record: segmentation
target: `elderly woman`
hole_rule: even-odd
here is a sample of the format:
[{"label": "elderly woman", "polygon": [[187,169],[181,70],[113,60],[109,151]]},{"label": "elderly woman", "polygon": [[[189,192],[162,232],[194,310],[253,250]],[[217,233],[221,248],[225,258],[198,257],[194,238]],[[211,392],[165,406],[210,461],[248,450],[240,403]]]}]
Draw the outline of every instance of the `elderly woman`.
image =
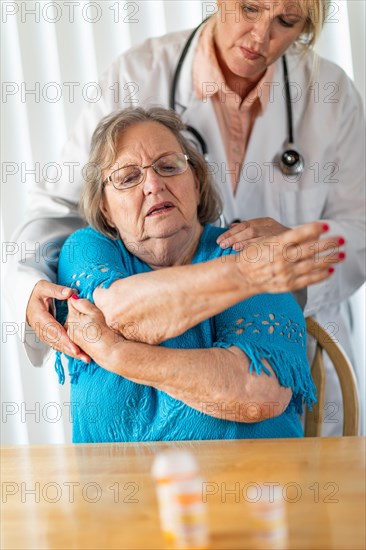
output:
[{"label": "elderly woman", "polygon": [[[94,169],[87,179],[82,198],[83,213],[92,227],[79,230],[66,241],[59,259],[59,283],[78,289],[80,300],[76,295],[68,303],[68,335],[92,358],[89,363],[70,357],[69,365],[72,393],[74,442],[136,441],[273,437],[294,437],[302,435],[299,417],[304,399],[309,406],[316,399],[305,353],[305,325],[301,310],[290,294],[263,294],[268,291],[285,290],[292,281],[292,288],[326,279],[330,274],[329,264],[339,262],[338,254],[314,256],[314,245],[322,253],[335,238],[316,241],[324,228],[320,223],[310,224],[263,242],[272,260],[262,259],[262,249],[256,251],[256,258],[222,249],[215,243],[223,230],[206,225],[217,218],[220,202],[208,176],[205,162],[181,133],[184,127],[175,113],[156,108],[148,111],[128,109],[111,115],[102,120],[93,135],[90,162]],[[164,286],[158,286],[157,271],[164,269],[168,276],[191,284],[192,292],[206,275],[206,285],[210,285],[210,275],[219,271],[222,279],[217,282],[217,294],[225,296],[217,305],[204,304],[192,316],[190,328],[182,327],[178,319],[175,327],[171,327],[160,346],[140,342],[139,326],[129,322],[112,330],[106,323],[103,313],[111,285],[124,283],[128,302],[129,280],[136,281],[139,288],[149,283],[165,301]],[[57,366],[61,383],[65,378],[59,356]],[[59,318],[65,321],[66,311],[59,311]]]}]

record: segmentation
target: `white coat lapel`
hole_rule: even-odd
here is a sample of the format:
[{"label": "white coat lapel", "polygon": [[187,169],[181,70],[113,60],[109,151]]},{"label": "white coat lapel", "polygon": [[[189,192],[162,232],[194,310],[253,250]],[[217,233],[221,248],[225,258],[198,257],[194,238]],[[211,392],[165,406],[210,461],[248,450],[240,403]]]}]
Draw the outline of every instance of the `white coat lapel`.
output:
[{"label": "white coat lapel", "polygon": [[239,218],[246,219],[271,215],[277,218],[280,211],[280,207],[277,187],[275,183],[277,171],[276,162],[278,155],[283,149],[287,140],[287,121],[285,100],[282,93],[283,89],[283,79],[281,69],[281,64],[277,61],[273,78],[273,93],[269,100],[263,115],[257,117],[251,135],[246,153],[236,194],[236,201]]}]

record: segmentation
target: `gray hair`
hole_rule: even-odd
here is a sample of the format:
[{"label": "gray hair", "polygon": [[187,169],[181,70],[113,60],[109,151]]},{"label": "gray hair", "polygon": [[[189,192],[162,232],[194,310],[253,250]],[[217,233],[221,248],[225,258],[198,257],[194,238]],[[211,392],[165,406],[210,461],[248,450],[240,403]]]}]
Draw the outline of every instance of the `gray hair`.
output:
[{"label": "gray hair", "polygon": [[84,177],[84,184],[81,197],[80,206],[81,213],[89,224],[98,231],[113,239],[119,238],[118,231],[109,225],[100,209],[100,205],[103,195],[102,175],[105,171],[113,166],[120,152],[117,148],[119,138],[130,128],[137,124],[150,121],[157,122],[170,130],[177,140],[183,152],[189,156],[189,162],[199,189],[200,198],[197,213],[198,219],[202,225],[216,221],[222,212],[222,201],[212,177],[209,173],[207,163],[187,138],[181,133],[185,130],[185,126],[175,111],[157,107],[146,109],[140,108],[127,108],[113,113],[103,118],[99,123],[92,136],[89,160],[83,171]]}]

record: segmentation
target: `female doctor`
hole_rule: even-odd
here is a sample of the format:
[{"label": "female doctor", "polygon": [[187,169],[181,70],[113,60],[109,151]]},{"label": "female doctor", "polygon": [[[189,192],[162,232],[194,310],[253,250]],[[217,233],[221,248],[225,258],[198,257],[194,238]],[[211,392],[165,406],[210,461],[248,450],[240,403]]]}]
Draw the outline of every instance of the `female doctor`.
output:
[{"label": "female doctor", "polygon": [[[196,31],[179,32],[151,39],[121,55],[101,77],[102,100],[86,107],[76,124],[74,132],[64,148],[60,162],[61,166],[82,165],[87,161],[91,135],[100,119],[112,111],[130,105],[146,106],[157,104],[174,108],[190,128],[190,136],[206,156],[224,201],[224,215],[227,226],[242,219],[244,223],[232,227],[221,239],[220,246],[242,246],[258,238],[280,234],[288,228],[310,221],[322,220],[328,224],[332,233],[346,236],[347,261],[339,265],[333,275],[323,282],[308,288],[305,315],[315,315],[319,322],[328,327],[349,353],[349,319],[341,313],[345,301],[365,281],[364,130],[361,100],[352,83],[339,67],[315,55],[311,48],[321,30],[326,14],[327,0],[217,0],[217,12]],[[43,355],[39,338],[50,345],[76,355],[81,352],[55,323],[51,313],[52,298],[66,299],[73,293],[54,284],[57,265],[57,251],[67,236],[83,224],[78,211],[81,180],[72,182],[66,169],[64,177],[55,183],[44,181],[34,189],[28,219],[17,234],[18,240],[26,243],[27,251],[36,245],[35,257],[15,258],[12,271],[13,309],[21,325],[28,321],[23,336],[29,357],[34,364],[40,364]],[[341,431],[341,399],[336,387],[328,384],[325,417],[329,419],[323,434],[335,434]],[[144,298],[145,307],[153,312],[154,295]],[[117,296],[115,302],[123,309],[123,296]],[[127,89],[132,92],[123,96],[115,91]]]}]

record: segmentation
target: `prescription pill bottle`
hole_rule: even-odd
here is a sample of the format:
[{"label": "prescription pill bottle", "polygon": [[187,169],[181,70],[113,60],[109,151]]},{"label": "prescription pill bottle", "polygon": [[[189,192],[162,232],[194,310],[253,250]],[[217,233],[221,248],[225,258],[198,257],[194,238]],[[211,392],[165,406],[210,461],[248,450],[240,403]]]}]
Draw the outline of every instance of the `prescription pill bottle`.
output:
[{"label": "prescription pill bottle", "polygon": [[248,518],[250,527],[253,550],[286,550],[288,547],[288,532],[286,506],[281,485],[277,483],[267,483],[263,484],[253,484],[251,488],[251,493],[247,491],[248,511],[249,511]]},{"label": "prescription pill bottle", "polygon": [[187,451],[175,450],[170,450],[161,453],[156,456],[152,469],[152,474],[155,480],[159,507],[161,528],[168,548],[175,549],[209,549],[208,530],[207,504],[202,501],[202,480],[197,462],[193,455]]}]

